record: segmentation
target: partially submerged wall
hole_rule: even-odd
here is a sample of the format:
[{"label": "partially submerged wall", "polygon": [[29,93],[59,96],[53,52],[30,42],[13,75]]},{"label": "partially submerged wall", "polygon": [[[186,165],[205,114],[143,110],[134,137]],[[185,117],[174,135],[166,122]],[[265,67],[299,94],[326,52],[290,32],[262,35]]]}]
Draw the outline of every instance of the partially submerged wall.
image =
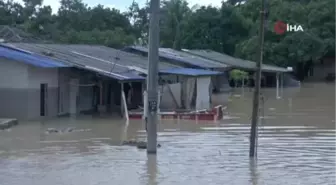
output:
[{"label": "partially submerged wall", "polygon": [[21,119],[36,119],[40,117],[41,100],[40,95],[40,84],[44,83],[48,84],[47,105],[46,110],[48,115],[53,116],[57,115],[58,109],[58,101],[57,103],[58,91],[57,89],[58,85],[58,69],[56,68],[51,69],[34,67],[30,65],[15,61],[2,58],[0,60],[0,117],[14,118]]},{"label": "partially submerged wall", "polygon": [[4,58],[0,58],[0,117],[5,118],[25,118],[29,115],[27,114],[28,106],[28,99],[26,90],[28,86],[28,66],[24,64],[6,59]]}]

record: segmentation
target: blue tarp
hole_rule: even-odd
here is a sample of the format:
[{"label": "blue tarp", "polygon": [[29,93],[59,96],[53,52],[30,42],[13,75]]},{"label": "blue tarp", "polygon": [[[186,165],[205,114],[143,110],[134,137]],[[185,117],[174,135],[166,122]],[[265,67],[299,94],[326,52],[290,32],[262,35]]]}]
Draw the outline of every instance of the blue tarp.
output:
[{"label": "blue tarp", "polygon": [[201,69],[185,68],[173,68],[171,69],[161,70],[160,73],[165,74],[185,75],[188,76],[211,76],[223,74],[222,72],[206,70]]},{"label": "blue tarp", "polygon": [[0,57],[2,57],[20,62],[23,62],[32,65],[40,67],[48,68],[59,67],[69,67],[69,66],[60,62],[53,60],[49,59],[46,57],[35,55],[15,50],[0,46]]}]

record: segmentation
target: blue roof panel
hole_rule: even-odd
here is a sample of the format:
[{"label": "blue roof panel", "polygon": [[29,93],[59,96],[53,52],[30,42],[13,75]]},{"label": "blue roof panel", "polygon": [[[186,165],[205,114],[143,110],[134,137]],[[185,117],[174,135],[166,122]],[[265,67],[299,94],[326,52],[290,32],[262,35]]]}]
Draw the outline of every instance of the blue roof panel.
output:
[{"label": "blue roof panel", "polygon": [[211,76],[223,74],[222,72],[214,71],[205,70],[201,69],[185,68],[174,68],[170,69],[162,70],[160,72],[164,74],[173,74],[178,75],[195,76]]},{"label": "blue roof panel", "polygon": [[10,49],[6,47],[0,46],[0,57],[2,57],[13,60],[26,63],[32,65],[39,67],[49,68],[58,67],[68,67],[70,66],[57,61],[49,59],[46,57],[35,55],[27,53],[13,49]]}]

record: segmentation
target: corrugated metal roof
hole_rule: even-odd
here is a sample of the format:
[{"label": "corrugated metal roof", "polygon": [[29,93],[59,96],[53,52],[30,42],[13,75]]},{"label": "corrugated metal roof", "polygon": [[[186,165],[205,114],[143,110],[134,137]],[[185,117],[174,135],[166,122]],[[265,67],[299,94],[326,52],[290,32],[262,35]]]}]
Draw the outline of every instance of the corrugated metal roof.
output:
[{"label": "corrugated metal roof", "polygon": [[[136,69],[147,71],[148,66],[148,62],[147,57],[144,57],[111,48],[103,46],[95,45],[76,45],[54,44],[42,44],[20,43],[10,43],[6,45],[36,53],[42,55],[46,55],[49,57],[54,58],[70,63],[74,63],[80,65],[85,65],[94,67],[98,68],[102,70],[106,70],[116,72],[123,72]],[[164,69],[177,67],[178,66],[163,63],[159,63],[159,69]]]},{"label": "corrugated metal roof", "polygon": [[222,72],[206,70],[202,69],[186,68],[172,68],[174,69],[170,69],[162,70],[161,73],[166,74],[174,74],[178,75],[193,76],[212,76],[222,74]]},{"label": "corrugated metal roof", "polygon": [[[139,75],[136,72],[132,71],[125,72],[119,73],[107,71],[103,71],[99,69],[93,67],[87,66],[83,67],[83,69],[87,69],[87,70],[96,72],[105,76],[109,77],[122,81],[128,81],[141,80],[145,80],[146,78]],[[80,68],[82,68],[81,66]]]},{"label": "corrugated metal roof", "polygon": [[21,26],[10,25],[12,26],[4,25],[0,25],[0,39],[2,39],[6,41],[7,42],[45,42],[39,38],[35,37],[35,36],[24,31],[19,27]]},{"label": "corrugated metal roof", "polygon": [[[184,49],[184,51],[194,55],[206,58],[220,62],[228,65],[233,67],[245,69],[250,70],[255,70],[256,68],[256,63],[251,61],[241,59],[237,58],[221,53],[210,50],[190,50]],[[262,67],[262,71],[267,72],[289,72],[291,71],[281,67],[271,65],[263,64]]]},{"label": "corrugated metal roof", "polygon": [[[136,73],[125,67],[115,66],[110,67],[109,69],[105,68],[107,65],[104,66],[98,62],[88,61],[87,57],[82,56],[80,55],[79,57],[75,54],[68,52],[63,53],[63,51],[55,50],[49,46],[47,50],[45,47],[40,47],[36,44],[17,43],[13,44],[1,44],[0,49],[4,49],[0,51],[0,56],[7,55],[3,57],[23,62],[40,67],[75,67],[92,71],[96,72],[105,76],[111,77],[118,80],[144,80],[145,78],[136,74]],[[15,55],[6,56],[10,53],[15,53]],[[3,52],[5,50],[8,52]],[[65,62],[66,64],[62,64]]]},{"label": "corrugated metal roof", "polygon": [[[146,80],[146,78],[137,74],[135,73],[137,72],[132,71],[128,72],[121,73],[119,74],[125,76],[128,78],[123,79],[124,80],[130,79],[133,80]],[[122,80],[122,79],[119,79],[121,80]]]},{"label": "corrugated metal roof", "polygon": [[8,59],[26,63],[32,65],[39,67],[48,68],[66,67],[70,67],[70,65],[65,64],[58,61],[52,60],[46,57],[43,57],[27,53],[20,51],[15,50],[4,47],[0,47],[0,57],[3,57]]},{"label": "corrugated metal roof", "polygon": [[[189,65],[191,67],[198,67],[211,69],[220,68],[224,68],[229,67],[225,64],[219,63],[211,60],[191,55],[188,53],[181,51],[177,51],[173,49],[167,48],[160,48],[159,51],[159,56],[165,59],[169,60],[173,60],[180,63],[185,65]],[[145,53],[148,53],[148,49],[147,47],[139,46],[129,46],[128,48]]]}]

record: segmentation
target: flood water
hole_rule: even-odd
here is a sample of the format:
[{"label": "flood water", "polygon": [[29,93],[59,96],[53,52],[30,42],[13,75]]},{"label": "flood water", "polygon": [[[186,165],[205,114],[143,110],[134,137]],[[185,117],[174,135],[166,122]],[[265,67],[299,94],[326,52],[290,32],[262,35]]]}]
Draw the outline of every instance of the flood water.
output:
[{"label": "flood water", "polygon": [[[21,122],[20,125],[9,130],[0,132],[0,185],[7,185],[158,185],[221,185],[225,184],[236,185],[281,185],[285,184],[296,185],[330,185],[335,184],[335,86],[324,84],[307,84],[299,89],[284,89],[279,100],[275,98],[275,89],[263,89],[264,100],[261,112],[262,120],[259,127],[258,152],[258,161],[251,161],[248,156],[249,143],[249,130],[252,100],[252,93],[247,90],[236,89],[228,102],[224,120],[216,123],[210,122],[162,121],[159,125],[158,141],[163,146],[158,149],[158,156],[147,156],[146,151],[129,146],[119,146],[122,140],[131,139],[145,140],[144,123],[131,120],[127,128],[124,121],[105,118],[79,117],[75,119],[64,118],[40,123],[35,122],[29,123]],[[65,128],[74,127],[82,129],[92,129],[87,131],[59,134],[45,134],[46,128]],[[220,103],[222,97],[218,95],[214,99]]]}]

